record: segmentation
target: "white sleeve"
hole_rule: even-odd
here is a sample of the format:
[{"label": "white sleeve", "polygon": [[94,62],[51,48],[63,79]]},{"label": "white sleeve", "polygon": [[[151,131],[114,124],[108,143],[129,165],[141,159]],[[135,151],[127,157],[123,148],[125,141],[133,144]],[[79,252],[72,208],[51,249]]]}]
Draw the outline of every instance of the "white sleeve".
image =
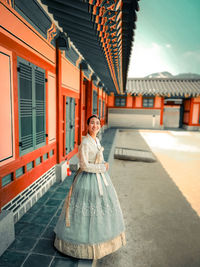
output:
[{"label": "white sleeve", "polygon": [[80,167],[82,171],[84,171],[92,173],[98,173],[105,172],[106,170],[106,168],[104,164],[97,164],[89,163],[88,160],[89,148],[87,144],[81,144],[80,148],[79,149],[79,153]]}]

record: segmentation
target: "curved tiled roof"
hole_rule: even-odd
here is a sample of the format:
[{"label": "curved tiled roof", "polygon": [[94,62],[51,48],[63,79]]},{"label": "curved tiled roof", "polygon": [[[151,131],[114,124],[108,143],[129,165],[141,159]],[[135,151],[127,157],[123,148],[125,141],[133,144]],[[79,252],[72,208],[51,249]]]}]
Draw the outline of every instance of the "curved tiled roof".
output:
[{"label": "curved tiled roof", "polygon": [[133,38],[136,18],[136,13],[139,9],[138,2],[140,0],[41,0],[42,3],[48,7],[48,11],[52,14],[55,20],[63,30],[70,38],[73,43],[105,85],[109,91],[117,92],[118,94],[122,93],[125,89],[127,73]]},{"label": "curved tiled roof", "polygon": [[127,82],[126,91],[128,93],[135,95],[152,95],[173,96],[183,96],[181,97],[190,96],[200,96],[200,79],[188,79],[166,78],[147,78],[149,79],[143,78],[128,78]]}]

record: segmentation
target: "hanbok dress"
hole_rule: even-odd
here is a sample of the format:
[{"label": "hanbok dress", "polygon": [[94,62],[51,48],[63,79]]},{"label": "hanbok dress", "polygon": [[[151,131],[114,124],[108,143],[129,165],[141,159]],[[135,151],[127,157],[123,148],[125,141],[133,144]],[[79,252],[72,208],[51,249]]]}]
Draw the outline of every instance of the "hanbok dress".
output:
[{"label": "hanbok dress", "polygon": [[68,194],[60,216],[54,230],[56,235],[54,245],[57,249],[59,251],[65,254],[76,258],[89,259],[99,259],[119,249],[121,246],[126,244],[125,233],[125,229],[123,217],[118,198],[114,187],[104,164],[103,149],[97,137],[96,141],[88,134],[83,140],[79,148],[79,156],[80,168],[76,174],[72,185]]}]

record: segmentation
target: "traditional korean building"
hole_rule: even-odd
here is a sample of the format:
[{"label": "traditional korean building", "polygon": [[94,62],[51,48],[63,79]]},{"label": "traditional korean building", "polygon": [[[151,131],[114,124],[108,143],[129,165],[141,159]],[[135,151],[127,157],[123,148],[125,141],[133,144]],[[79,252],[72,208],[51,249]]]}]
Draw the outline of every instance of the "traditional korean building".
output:
[{"label": "traditional korean building", "polygon": [[108,95],[112,93],[120,95],[125,93],[128,66],[134,33],[136,18],[136,13],[139,9],[137,0],[37,0],[0,0],[0,102],[0,123],[1,127],[0,138],[0,209],[5,219],[11,211],[16,223],[29,209],[49,188],[56,181],[62,181],[66,176],[67,163],[77,152],[82,136],[86,134],[86,118],[94,113],[100,115],[102,127],[107,127]]},{"label": "traditional korean building", "polygon": [[156,78],[147,78],[133,79],[129,78],[126,87],[126,95],[115,95],[111,93],[108,97],[108,126],[113,127],[149,128],[157,129],[170,128],[183,128],[189,130],[200,130],[200,79],[192,79],[162,78],[164,79]]}]

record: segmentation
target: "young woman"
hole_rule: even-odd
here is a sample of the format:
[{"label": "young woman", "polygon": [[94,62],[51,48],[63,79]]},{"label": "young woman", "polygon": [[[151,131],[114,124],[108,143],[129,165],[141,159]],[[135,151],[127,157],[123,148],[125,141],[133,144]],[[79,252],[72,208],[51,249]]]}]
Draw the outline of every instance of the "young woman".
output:
[{"label": "young woman", "polygon": [[115,251],[125,244],[126,242],[125,238],[123,217],[117,195],[107,171],[109,167],[108,163],[104,161],[103,154],[103,149],[96,134],[100,131],[100,119],[95,115],[93,115],[87,119],[88,134],[83,140],[79,148],[80,169],[76,174],[55,229],[56,236],[54,244],[59,251],[67,255],[78,258],[91,259],[98,259]]}]

